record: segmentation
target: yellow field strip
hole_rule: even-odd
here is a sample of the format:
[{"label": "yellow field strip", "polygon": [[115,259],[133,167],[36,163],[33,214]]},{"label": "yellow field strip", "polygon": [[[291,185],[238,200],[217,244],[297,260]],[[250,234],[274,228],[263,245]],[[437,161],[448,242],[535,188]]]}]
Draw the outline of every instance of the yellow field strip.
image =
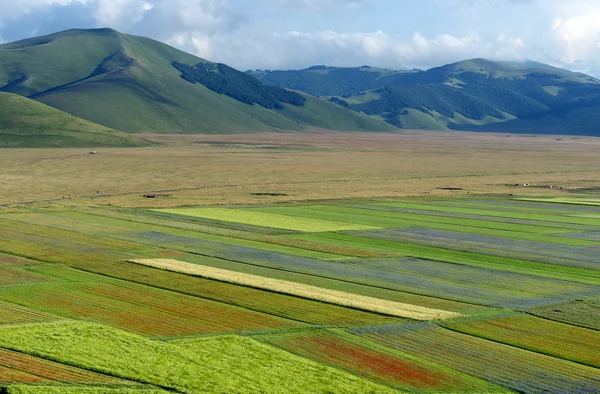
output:
[{"label": "yellow field strip", "polygon": [[234,284],[247,286],[324,302],[398,317],[409,318],[417,320],[436,320],[453,318],[461,316],[457,313],[415,305],[386,300],[340,291],[327,289],[283,280],[275,279],[216,268],[169,259],[134,259],[129,262],[161,269]]}]

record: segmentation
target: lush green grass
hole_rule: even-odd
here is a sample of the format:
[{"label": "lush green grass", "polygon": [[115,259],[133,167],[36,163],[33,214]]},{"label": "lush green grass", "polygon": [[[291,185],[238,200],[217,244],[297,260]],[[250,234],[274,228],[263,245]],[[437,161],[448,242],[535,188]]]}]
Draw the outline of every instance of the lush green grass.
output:
[{"label": "lush green grass", "polygon": [[252,210],[219,208],[186,208],[182,209],[164,209],[159,211],[180,215],[197,217],[213,219],[260,226],[277,228],[307,232],[322,232],[348,230],[363,230],[376,229],[377,227],[363,225],[333,222],[317,219],[298,219],[276,214],[256,212]]},{"label": "lush green grass", "polygon": [[107,147],[111,146],[128,147],[150,145],[150,143],[139,138],[87,121],[30,99],[9,93],[0,92],[0,148],[13,147],[29,148],[34,147]]},{"label": "lush green grass", "polygon": [[126,388],[97,387],[81,386],[61,386],[35,385],[11,385],[5,389],[5,394],[76,394],[80,393],[87,394],[164,394],[169,393],[169,391],[157,389],[146,388],[142,389]]},{"label": "lush green grass", "polygon": [[564,245],[583,246],[595,245],[596,243],[586,240],[555,237],[550,234],[569,232],[569,229],[544,226],[543,221],[538,225],[496,222],[483,219],[455,218],[437,215],[433,212],[428,215],[413,213],[386,211],[375,209],[370,209],[371,206],[366,205],[361,208],[353,207],[331,206],[283,207],[255,208],[255,211],[310,219],[314,218],[355,224],[375,226],[385,228],[427,228],[472,234],[530,241],[552,243]]},{"label": "lush green grass", "polygon": [[186,392],[230,392],[249,393],[254,392],[293,393],[316,392],[379,393],[388,391],[383,387],[332,368],[298,357],[248,338],[229,336],[169,343],[155,342],[121,331],[87,323],[69,323],[57,325],[20,327],[0,330],[0,346],[6,347],[60,361],[69,364],[141,382]]}]

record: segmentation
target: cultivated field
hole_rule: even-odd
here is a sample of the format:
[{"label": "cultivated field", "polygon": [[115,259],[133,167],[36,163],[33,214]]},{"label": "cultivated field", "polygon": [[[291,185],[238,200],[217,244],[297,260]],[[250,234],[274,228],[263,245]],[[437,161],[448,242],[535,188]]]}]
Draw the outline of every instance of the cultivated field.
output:
[{"label": "cultivated field", "polygon": [[461,134],[401,135],[296,134],[195,137],[153,137],[170,145],[132,150],[107,150],[93,156],[72,149],[1,152],[0,203],[56,198],[60,200],[0,207],[0,393],[130,393],[279,392],[284,393],[511,392],[595,393],[600,383],[600,208],[594,204],[600,166],[596,140]]}]

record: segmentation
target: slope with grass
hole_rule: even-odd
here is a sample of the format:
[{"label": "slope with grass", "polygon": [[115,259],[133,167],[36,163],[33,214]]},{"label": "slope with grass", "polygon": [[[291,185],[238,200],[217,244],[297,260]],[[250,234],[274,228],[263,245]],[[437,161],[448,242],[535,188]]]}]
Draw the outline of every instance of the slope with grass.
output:
[{"label": "slope with grass", "polygon": [[424,71],[396,72],[365,67],[344,69],[322,66],[296,71],[255,71],[251,74],[271,85],[296,89],[317,95],[330,96],[330,101],[344,107],[385,119],[388,123],[401,128],[444,130],[453,129],[463,130],[532,133],[599,135],[595,120],[599,112],[600,82],[591,76],[533,62],[513,63],[498,63],[482,59],[470,59]]},{"label": "slope with grass", "polygon": [[[0,90],[23,95],[87,120],[128,133],[210,133],[262,132],[277,130],[300,130],[311,127],[357,130],[390,131],[394,129],[380,121],[328,103],[319,106],[326,112],[330,112],[326,119],[310,110],[322,101],[312,97],[306,98],[308,105],[278,104],[272,109],[246,103],[215,90],[213,84],[193,83],[181,73],[182,66],[187,67],[212,63],[150,39],[122,34],[110,29],[72,30],[0,46]],[[213,82],[224,82],[234,86],[247,75],[227,67],[228,73],[218,78],[215,74]],[[249,92],[262,98],[256,102],[264,102],[265,97],[277,90],[280,96],[299,95],[277,88],[260,89],[256,85]]]},{"label": "slope with grass", "polygon": [[248,338],[232,336],[169,342],[150,341],[142,337],[99,325],[84,323],[67,323],[62,325],[18,327],[0,330],[0,346],[60,361],[66,364],[144,383],[157,385],[166,389],[187,392],[241,392],[303,393],[307,392],[384,393],[394,391],[338,370],[291,354]]},{"label": "slope with grass", "polygon": [[150,143],[140,138],[93,123],[27,98],[10,93],[0,92],[0,148],[13,147],[128,147],[150,145]]}]

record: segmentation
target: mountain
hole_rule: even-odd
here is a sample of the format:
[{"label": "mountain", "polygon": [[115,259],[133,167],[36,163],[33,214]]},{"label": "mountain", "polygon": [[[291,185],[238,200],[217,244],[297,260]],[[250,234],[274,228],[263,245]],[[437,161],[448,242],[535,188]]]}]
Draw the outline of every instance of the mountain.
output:
[{"label": "mountain", "polygon": [[[331,96],[328,100],[341,106],[385,120],[389,123],[400,128],[445,130],[452,129],[482,131],[600,135],[596,120],[600,114],[600,81],[590,76],[532,62],[512,65],[480,59],[471,59],[423,71],[404,72],[382,77],[387,82],[385,86],[351,95],[340,96],[333,93],[341,89],[337,86],[329,89],[330,84],[322,83],[323,95]],[[346,83],[351,86],[352,81],[348,79]]]},{"label": "mountain", "polygon": [[314,66],[301,70],[247,70],[248,74],[253,76],[265,84],[301,91],[317,96],[351,96],[367,90],[377,89],[393,83],[394,79],[400,75],[415,73],[419,70],[396,70],[384,69],[366,66],[358,67],[339,67]]},{"label": "mountain", "polygon": [[0,45],[0,91],[15,93],[48,105],[77,117],[111,128],[129,133],[226,133],[283,130],[302,130],[309,127],[344,130],[390,131],[393,127],[379,120],[308,95],[254,83],[255,79],[230,67],[209,62],[151,39],[123,34],[110,29],[71,30],[51,35]]},{"label": "mountain", "polygon": [[107,128],[73,116],[66,113],[30,99],[14,94],[0,92],[0,148],[15,147],[129,147],[150,145],[149,143],[137,137]]}]

